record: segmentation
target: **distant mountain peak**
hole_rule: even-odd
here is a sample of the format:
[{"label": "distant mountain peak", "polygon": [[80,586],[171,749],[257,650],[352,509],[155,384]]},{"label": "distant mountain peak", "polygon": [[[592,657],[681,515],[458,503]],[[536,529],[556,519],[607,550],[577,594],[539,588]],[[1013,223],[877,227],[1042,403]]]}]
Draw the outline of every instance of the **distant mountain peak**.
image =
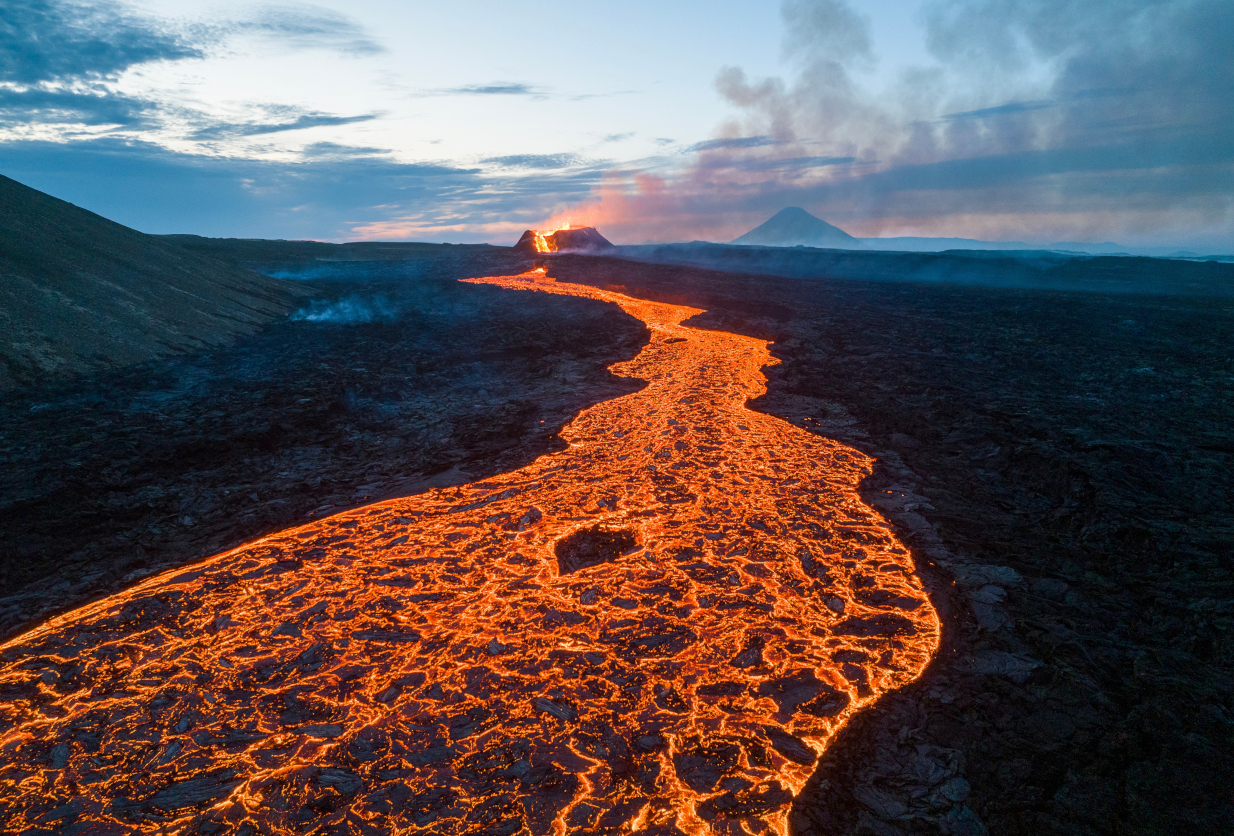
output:
[{"label": "distant mountain peak", "polygon": [[736,244],[771,246],[801,246],[855,249],[863,246],[862,242],[841,229],[813,215],[799,207],[787,207],[759,226],[730,242]]}]

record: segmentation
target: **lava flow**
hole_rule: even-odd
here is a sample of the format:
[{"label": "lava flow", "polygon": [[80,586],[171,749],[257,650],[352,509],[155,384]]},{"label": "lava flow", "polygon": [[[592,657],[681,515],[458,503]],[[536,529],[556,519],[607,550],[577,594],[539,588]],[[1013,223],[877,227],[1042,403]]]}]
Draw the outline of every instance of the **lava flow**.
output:
[{"label": "lava flow", "polygon": [[939,626],[906,550],[856,492],[872,461],[853,450],[744,407],[766,389],[761,367],[773,362],[764,341],[680,324],[700,311],[549,280],[540,272],[470,282],[608,300],[649,325],[651,343],[613,372],[648,381],[644,390],[585,409],[562,432],[570,447],[493,479],[369,506],[259,540],[55,619],[0,650],[0,827],[7,832],[292,833],[564,834],[569,833],[787,833],[789,807],[829,741],[855,712],[920,674],[939,642]]}]

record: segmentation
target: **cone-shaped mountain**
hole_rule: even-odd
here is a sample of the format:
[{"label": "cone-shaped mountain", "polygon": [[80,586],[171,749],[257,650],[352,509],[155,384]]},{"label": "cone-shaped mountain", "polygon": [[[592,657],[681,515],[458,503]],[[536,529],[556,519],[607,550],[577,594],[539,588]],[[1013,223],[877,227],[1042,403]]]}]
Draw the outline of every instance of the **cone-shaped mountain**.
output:
[{"label": "cone-shaped mountain", "polygon": [[839,228],[828,223],[797,207],[791,207],[782,210],[763,224],[730,242],[736,244],[771,246],[802,246],[852,249],[862,247],[862,242]]}]

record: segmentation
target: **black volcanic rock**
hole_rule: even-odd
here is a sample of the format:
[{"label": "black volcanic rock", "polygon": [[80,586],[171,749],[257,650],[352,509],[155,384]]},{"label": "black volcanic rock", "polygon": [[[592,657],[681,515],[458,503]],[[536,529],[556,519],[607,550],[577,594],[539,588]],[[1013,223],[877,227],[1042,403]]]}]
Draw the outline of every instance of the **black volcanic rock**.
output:
[{"label": "black volcanic rock", "polygon": [[[1233,657],[1230,640],[1234,578],[1228,560],[1234,492],[1234,392],[1228,348],[1234,341],[1234,311],[1228,265],[1141,258],[1020,258],[964,254],[824,253],[707,245],[732,272],[602,258],[557,258],[551,263],[551,277],[708,309],[691,323],[775,340],[767,393],[750,406],[862,450],[879,460],[861,494],[903,532],[944,624],[944,645],[923,677],[856,716],[822,755],[815,776],[795,800],[790,830],[803,836],[839,833],[1086,834],[1226,833],[1234,813]],[[1025,271],[1035,262],[1049,287],[983,288],[968,263]],[[836,717],[848,706],[824,692],[795,708],[796,719]],[[760,685],[760,695],[794,703],[808,682],[777,680]],[[896,626],[851,614],[835,631],[875,635]],[[925,282],[922,265],[936,259],[940,278],[969,272],[964,285]],[[807,260],[815,265],[796,279],[767,275],[769,264],[787,268]],[[887,265],[856,280],[856,264]],[[850,650],[832,659],[843,664],[860,661]]]},{"label": "black volcanic rock", "polygon": [[[584,227],[560,230],[543,236],[550,252],[570,252],[581,253],[598,252],[615,249],[614,245],[605,238],[593,227]],[[537,230],[526,230],[514,247],[516,251],[532,253],[540,252],[536,249]]]},{"label": "black volcanic rock", "polygon": [[523,233],[518,242],[514,245],[514,250],[522,252],[534,253],[538,252],[535,244],[536,234],[535,230],[528,229]]},{"label": "black volcanic rock", "polygon": [[614,560],[634,549],[637,543],[632,532],[625,530],[609,530],[596,525],[576,532],[564,538],[557,543],[555,550],[559,565],[559,572],[564,575],[586,567],[598,565]]},{"label": "black volcanic rock", "polygon": [[549,236],[549,240],[555,242],[558,251],[581,252],[595,252],[614,249],[614,245],[606,239],[594,227],[585,227],[572,229],[561,230]]},{"label": "black volcanic rock", "polygon": [[[292,274],[320,277],[300,284],[314,293],[304,310],[383,303],[385,314],[374,321],[283,317],[226,346],[2,392],[0,411],[0,641],[51,615],[124,587],[141,577],[346,508],[479,479],[516,468],[565,445],[555,433],[582,408],[639,389],[640,383],[606,373],[607,365],[634,357],[647,337],[642,323],[602,302],[536,293],[511,306],[507,290],[455,282],[458,277],[518,273],[531,262],[505,247],[414,244],[347,244],[196,239],[179,246],[201,247],[219,260],[270,272],[300,265]],[[416,641],[416,631],[391,628],[352,636],[374,650]],[[306,623],[323,617],[308,605],[295,620],[269,625],[283,636],[304,635]],[[145,600],[126,617],[142,620],[184,602]],[[532,507],[508,522],[512,533],[535,523],[541,512]],[[423,682],[392,681],[389,698]]]},{"label": "black volcanic rock", "polygon": [[733,244],[789,247],[798,245],[813,247],[855,249],[864,246],[861,241],[842,230],[812,215],[803,209],[795,207],[783,209],[762,225],[733,240]]},{"label": "black volcanic rock", "polygon": [[220,345],[294,309],[300,291],[294,283],[256,274],[188,251],[167,240],[140,233],[0,175],[0,338],[0,388],[43,380],[49,375],[106,369],[212,345]]}]

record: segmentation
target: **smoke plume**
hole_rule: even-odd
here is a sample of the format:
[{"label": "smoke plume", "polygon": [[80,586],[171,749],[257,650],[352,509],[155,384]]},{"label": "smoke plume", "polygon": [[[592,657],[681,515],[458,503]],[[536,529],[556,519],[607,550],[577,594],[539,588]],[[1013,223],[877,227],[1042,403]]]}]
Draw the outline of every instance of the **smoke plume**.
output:
[{"label": "smoke plume", "polygon": [[674,176],[654,177],[635,171],[611,171],[588,199],[558,215],[595,225],[620,243],[691,238],[729,240],[785,206],[802,205],[856,235],[940,235],[1037,240],[1119,240],[1130,244],[1205,243],[1234,248],[1234,34],[1234,6],[1224,0],[1117,0],[1095,4],[1066,0],[932,0],[921,11],[932,65],[905,70],[889,88],[871,89],[869,70],[876,63],[870,21],[845,0],[785,0],[783,51],[794,72],[789,78],[751,78],[739,67],[723,68],[715,88],[734,111],[710,141],[696,145],[691,163]]}]

